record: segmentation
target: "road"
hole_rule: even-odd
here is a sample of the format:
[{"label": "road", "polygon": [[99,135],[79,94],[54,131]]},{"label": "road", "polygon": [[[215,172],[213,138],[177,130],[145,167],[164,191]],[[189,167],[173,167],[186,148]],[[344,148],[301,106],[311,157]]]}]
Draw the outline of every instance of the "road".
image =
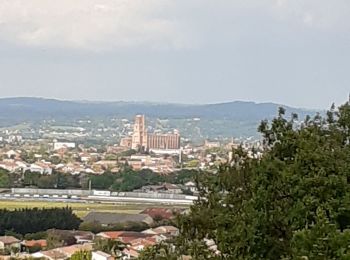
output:
[{"label": "road", "polygon": [[124,204],[126,203],[131,204],[133,203],[138,204],[143,203],[158,204],[165,205],[163,204],[172,205],[191,205],[194,201],[190,199],[171,199],[149,198],[123,197],[113,196],[87,196],[83,197],[62,195],[52,195],[24,194],[20,194],[6,193],[4,194],[0,194],[0,200],[17,200],[24,201],[22,200],[35,201],[40,201],[63,202],[79,202],[94,203],[92,202],[101,203],[101,202],[108,203],[120,203]]}]

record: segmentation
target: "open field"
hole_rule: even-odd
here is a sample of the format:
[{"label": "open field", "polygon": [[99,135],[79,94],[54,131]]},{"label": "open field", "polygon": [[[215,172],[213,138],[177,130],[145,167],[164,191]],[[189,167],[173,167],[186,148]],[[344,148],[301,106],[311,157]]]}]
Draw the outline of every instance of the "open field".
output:
[{"label": "open field", "polygon": [[62,202],[40,201],[31,201],[8,200],[4,201],[0,201],[0,209],[6,209],[13,210],[21,208],[31,208],[38,207],[36,208],[65,207],[67,206],[72,208],[75,214],[80,217],[84,217],[88,212],[92,211],[107,212],[130,213],[134,213],[136,214],[149,207],[175,207],[173,206],[164,206],[145,204],[117,204],[105,203],[71,202]]}]

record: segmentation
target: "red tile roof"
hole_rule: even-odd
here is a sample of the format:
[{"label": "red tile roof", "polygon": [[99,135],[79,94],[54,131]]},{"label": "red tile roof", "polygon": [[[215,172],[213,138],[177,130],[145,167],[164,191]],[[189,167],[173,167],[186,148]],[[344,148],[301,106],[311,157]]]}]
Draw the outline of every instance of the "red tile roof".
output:
[{"label": "red tile roof", "polygon": [[159,217],[163,218],[164,219],[170,219],[174,217],[174,212],[179,211],[175,209],[163,208],[148,208],[146,209],[139,214],[146,214],[153,218],[153,219]]},{"label": "red tile roof", "polygon": [[27,247],[41,246],[39,247],[43,248],[47,246],[47,241],[43,239],[39,240],[31,240],[23,241],[23,245]]}]

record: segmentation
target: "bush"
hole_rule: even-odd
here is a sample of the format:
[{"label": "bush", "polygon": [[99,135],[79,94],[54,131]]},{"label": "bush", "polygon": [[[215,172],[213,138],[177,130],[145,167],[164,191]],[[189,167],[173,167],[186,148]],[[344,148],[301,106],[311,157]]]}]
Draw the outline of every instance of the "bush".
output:
[{"label": "bush", "polygon": [[82,221],[74,214],[73,215],[72,209],[67,207],[68,208],[46,208],[40,209],[36,208],[30,209],[26,208],[12,211],[5,209],[0,210],[0,234],[3,235],[8,230],[22,235],[30,233],[34,233],[47,230],[51,228],[64,229],[77,229]]}]

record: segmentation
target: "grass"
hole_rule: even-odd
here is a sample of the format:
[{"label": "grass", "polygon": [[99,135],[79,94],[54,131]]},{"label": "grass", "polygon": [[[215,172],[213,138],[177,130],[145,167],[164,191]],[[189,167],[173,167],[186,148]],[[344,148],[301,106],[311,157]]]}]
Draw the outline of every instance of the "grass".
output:
[{"label": "grass", "polygon": [[128,204],[94,203],[77,203],[73,202],[69,203],[62,202],[28,201],[14,201],[0,201],[0,209],[4,209],[13,210],[21,208],[42,208],[63,207],[67,207],[65,206],[71,207],[76,215],[81,218],[87,215],[90,211],[106,212],[127,213],[131,213],[136,214],[140,212],[148,207],[155,207],[157,206],[146,204]]}]

